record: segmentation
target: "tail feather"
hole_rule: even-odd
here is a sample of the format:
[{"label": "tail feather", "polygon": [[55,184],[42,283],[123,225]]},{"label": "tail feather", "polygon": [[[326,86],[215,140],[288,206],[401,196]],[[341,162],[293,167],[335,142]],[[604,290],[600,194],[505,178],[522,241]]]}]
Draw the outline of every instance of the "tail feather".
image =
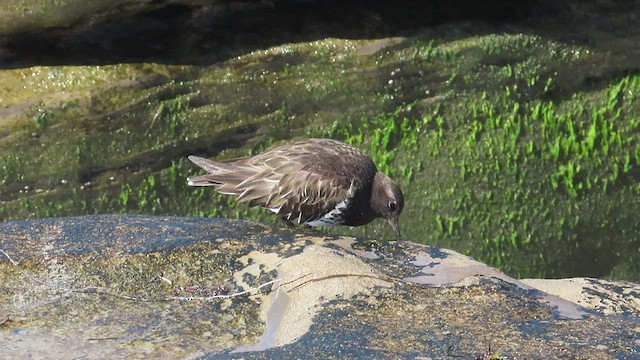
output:
[{"label": "tail feather", "polygon": [[232,195],[241,195],[247,187],[239,185],[247,181],[247,172],[243,170],[242,166],[238,166],[238,164],[229,162],[222,162],[194,156],[188,156],[189,160],[204,170],[208,172],[208,174],[191,177],[187,179],[189,186],[213,186],[217,187],[217,191],[223,194]]},{"label": "tail feather", "polygon": [[198,176],[190,177],[187,180],[189,186],[223,186],[227,184],[233,187],[243,180],[231,166],[233,165],[195,156],[188,156],[189,160],[204,170],[208,172],[208,174]]},{"label": "tail feather", "polygon": [[215,181],[206,175],[202,175],[200,176],[196,176],[187,178],[188,185],[191,186],[219,186],[222,184],[220,183]]},{"label": "tail feather", "polygon": [[192,155],[187,158],[201,168],[211,174],[215,174],[223,172],[229,172],[231,167],[227,164],[217,161],[211,160],[204,158]]}]

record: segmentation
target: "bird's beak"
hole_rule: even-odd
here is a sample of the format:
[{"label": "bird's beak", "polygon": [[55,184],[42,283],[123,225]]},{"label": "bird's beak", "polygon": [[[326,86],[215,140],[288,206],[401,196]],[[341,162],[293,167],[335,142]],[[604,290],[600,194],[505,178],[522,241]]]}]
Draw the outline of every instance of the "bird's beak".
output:
[{"label": "bird's beak", "polygon": [[399,218],[396,216],[388,219],[388,222],[392,228],[395,232],[398,240],[401,240],[401,234],[400,229]]}]

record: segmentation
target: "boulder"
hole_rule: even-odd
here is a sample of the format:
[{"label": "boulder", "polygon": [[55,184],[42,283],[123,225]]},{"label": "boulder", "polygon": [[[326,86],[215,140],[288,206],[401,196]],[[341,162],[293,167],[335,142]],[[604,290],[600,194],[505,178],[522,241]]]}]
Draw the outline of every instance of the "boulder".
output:
[{"label": "boulder", "polygon": [[306,358],[313,359],[384,358],[436,359],[453,357],[475,359],[504,358],[514,359],[587,358],[591,359],[632,358],[640,357],[640,285],[591,279],[517,280],[455,251],[408,242],[385,242],[333,236],[304,229],[282,229],[246,221],[197,218],[120,215],[102,215],[0,223],[0,346],[2,355],[12,358],[170,358],[247,359]]}]

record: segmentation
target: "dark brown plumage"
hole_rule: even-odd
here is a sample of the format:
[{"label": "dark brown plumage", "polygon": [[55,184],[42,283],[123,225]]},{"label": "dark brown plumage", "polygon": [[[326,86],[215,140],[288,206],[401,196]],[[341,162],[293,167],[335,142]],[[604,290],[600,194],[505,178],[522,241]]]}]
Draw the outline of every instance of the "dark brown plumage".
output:
[{"label": "dark brown plumage", "polygon": [[239,200],[247,203],[251,206],[261,206],[269,209],[285,220],[313,226],[349,225],[354,226],[364,225],[379,217],[385,217],[400,238],[399,222],[398,218],[404,206],[404,200],[402,192],[392,179],[378,171],[371,158],[352,146],[332,139],[308,139],[273,148],[255,156],[221,161],[215,161],[195,156],[188,156],[191,161],[209,173],[208,174],[189,178],[188,183],[192,186],[216,186],[219,193],[239,196]]}]

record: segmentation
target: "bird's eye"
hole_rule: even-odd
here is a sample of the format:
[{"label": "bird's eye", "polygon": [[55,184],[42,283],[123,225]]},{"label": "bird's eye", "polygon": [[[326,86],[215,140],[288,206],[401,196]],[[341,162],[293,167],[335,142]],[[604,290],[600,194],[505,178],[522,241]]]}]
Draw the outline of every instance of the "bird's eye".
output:
[{"label": "bird's eye", "polygon": [[397,207],[397,206],[396,202],[389,202],[388,205],[388,209],[391,211],[395,211]]}]

